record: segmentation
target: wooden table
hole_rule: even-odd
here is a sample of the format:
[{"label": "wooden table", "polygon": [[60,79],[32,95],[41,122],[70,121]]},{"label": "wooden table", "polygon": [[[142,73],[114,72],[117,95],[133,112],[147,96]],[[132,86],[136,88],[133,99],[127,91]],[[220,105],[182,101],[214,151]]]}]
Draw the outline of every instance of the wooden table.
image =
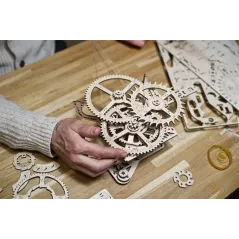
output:
[{"label": "wooden table", "polygon": [[[239,186],[239,163],[238,158],[239,150],[232,137],[227,134],[220,136],[221,129],[186,133],[181,122],[175,127],[180,136],[173,139],[166,145],[164,150],[142,161],[138,167],[129,185],[118,185],[108,173],[93,179],[73,171],[60,161],[61,167],[52,174],[57,176],[67,185],[71,198],[89,198],[101,190],[105,188],[116,198],[225,198]],[[86,88],[97,77],[93,58],[91,42],[84,42],[39,62],[9,74],[0,78],[0,94],[24,108],[58,118],[77,117],[72,102],[79,99],[83,99]],[[108,64],[114,67],[116,73],[125,74],[142,80],[144,72],[152,82],[158,82],[169,83],[163,67],[157,47],[154,42],[149,41],[143,49],[136,49],[115,41],[102,41],[98,44],[104,49],[104,53],[109,57]],[[12,198],[12,185],[18,180],[20,173],[12,165],[13,157],[20,150],[13,150],[3,145],[0,148],[0,188],[4,188],[0,198]],[[227,148],[232,152],[233,160],[231,167],[224,171],[218,171],[209,165],[207,157],[207,151],[213,144],[219,144]],[[173,181],[172,175],[174,171],[181,168],[188,169],[192,172],[195,181],[193,186],[183,189],[178,187]],[[97,55],[96,58],[98,77],[110,73],[105,64]],[[38,153],[34,153],[38,163],[50,163],[50,159]],[[50,196],[44,191],[39,191],[35,196],[39,198],[46,198]]]}]

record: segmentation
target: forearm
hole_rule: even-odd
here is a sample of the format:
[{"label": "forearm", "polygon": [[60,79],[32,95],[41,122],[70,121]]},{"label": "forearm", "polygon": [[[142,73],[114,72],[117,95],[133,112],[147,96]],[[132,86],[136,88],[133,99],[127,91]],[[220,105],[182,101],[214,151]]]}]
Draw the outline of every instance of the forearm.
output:
[{"label": "forearm", "polygon": [[1,97],[0,98],[0,142],[7,145],[12,148],[19,149],[23,149],[27,150],[38,151],[50,157],[53,157],[51,150],[51,140],[53,132],[58,120],[51,118],[25,110],[21,109],[15,104]]}]

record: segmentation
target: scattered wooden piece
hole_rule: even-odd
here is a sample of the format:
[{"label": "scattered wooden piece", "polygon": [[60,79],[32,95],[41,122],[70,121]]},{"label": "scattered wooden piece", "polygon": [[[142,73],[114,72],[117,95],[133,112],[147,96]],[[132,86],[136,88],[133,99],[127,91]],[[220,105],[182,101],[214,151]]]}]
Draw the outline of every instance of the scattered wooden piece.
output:
[{"label": "scattered wooden piece", "polygon": [[107,189],[103,189],[103,190],[99,192],[90,198],[91,199],[114,199],[112,195],[109,193]]},{"label": "scattered wooden piece", "polygon": [[37,173],[47,173],[52,172],[56,170],[60,167],[60,164],[54,161],[48,164],[37,164],[37,165],[33,167],[33,171]]},{"label": "scattered wooden piece", "polygon": [[[178,186],[182,188],[187,188],[185,187],[193,185],[194,181],[192,177],[192,173],[188,171],[181,170],[176,172],[175,171],[174,179],[173,177],[174,182],[178,184]],[[188,179],[185,181],[181,180],[181,178],[179,177],[184,176]]]}]

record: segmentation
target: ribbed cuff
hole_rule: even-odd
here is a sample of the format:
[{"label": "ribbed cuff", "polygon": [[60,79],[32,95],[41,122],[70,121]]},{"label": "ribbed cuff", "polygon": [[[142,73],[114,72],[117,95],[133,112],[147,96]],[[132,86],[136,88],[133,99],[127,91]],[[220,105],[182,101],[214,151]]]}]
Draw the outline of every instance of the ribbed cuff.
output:
[{"label": "ribbed cuff", "polygon": [[50,118],[43,115],[20,109],[17,105],[0,97],[0,142],[5,144],[12,148],[18,149],[22,149],[40,152],[50,157],[54,157],[51,148],[51,142],[54,129],[56,125],[59,121],[58,119]]},{"label": "ribbed cuff", "polygon": [[44,116],[40,117],[38,116],[37,118],[33,117],[33,120],[32,125],[30,128],[29,140],[33,142],[36,148],[36,150],[52,158],[55,156],[52,151],[51,146],[52,134],[53,136],[54,129],[59,120],[52,118],[48,118]]}]

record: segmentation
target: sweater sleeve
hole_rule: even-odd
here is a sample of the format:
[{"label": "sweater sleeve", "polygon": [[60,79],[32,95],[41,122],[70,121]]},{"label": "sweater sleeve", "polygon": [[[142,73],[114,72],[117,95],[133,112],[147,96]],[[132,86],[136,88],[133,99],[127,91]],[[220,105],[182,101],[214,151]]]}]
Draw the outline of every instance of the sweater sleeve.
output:
[{"label": "sweater sleeve", "polygon": [[59,120],[53,118],[49,118],[43,115],[19,108],[16,104],[7,100],[0,96],[0,142],[7,145],[12,148],[19,149],[29,150],[34,151],[38,151],[50,157],[54,157],[51,150],[51,141],[53,132],[55,127]]}]

